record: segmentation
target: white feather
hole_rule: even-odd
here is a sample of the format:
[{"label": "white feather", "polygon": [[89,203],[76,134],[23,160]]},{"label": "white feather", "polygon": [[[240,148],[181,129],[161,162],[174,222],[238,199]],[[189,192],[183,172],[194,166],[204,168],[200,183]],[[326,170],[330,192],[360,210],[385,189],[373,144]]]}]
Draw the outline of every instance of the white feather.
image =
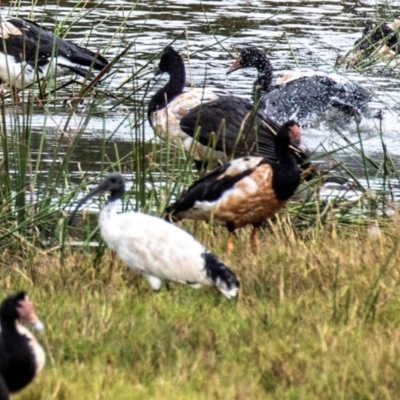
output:
[{"label": "white feather", "polygon": [[33,83],[36,79],[33,67],[25,62],[17,62],[13,56],[4,54],[5,53],[0,52],[0,76],[2,80],[6,83],[10,83],[14,85],[18,88],[22,88],[29,85]]},{"label": "white feather", "polygon": [[177,147],[182,145],[186,152],[191,152],[196,160],[202,160],[206,158],[217,161],[224,157],[224,153],[220,151],[213,151],[209,148],[200,144],[180,129],[180,121],[190,110],[201,104],[204,104],[217,99],[222,96],[230,95],[229,93],[223,90],[207,88],[197,88],[178,96],[161,109],[152,113],[151,118],[152,125],[156,134],[164,140],[170,141],[173,146]]},{"label": "white feather", "polygon": [[44,367],[46,358],[44,350],[34,335],[23,325],[17,324],[17,329],[20,334],[26,336],[28,339],[28,343],[34,355],[36,367],[35,373],[37,377],[40,373]]},{"label": "white feather", "polygon": [[122,259],[130,268],[141,273],[149,282],[154,289],[159,289],[160,282],[155,279],[189,283],[196,283],[206,285],[213,285],[212,279],[207,277],[203,255],[207,250],[187,232],[159,218],[139,213],[132,212],[117,214],[118,202],[114,201],[107,204],[100,213],[100,222],[101,234],[111,249],[115,250]]}]

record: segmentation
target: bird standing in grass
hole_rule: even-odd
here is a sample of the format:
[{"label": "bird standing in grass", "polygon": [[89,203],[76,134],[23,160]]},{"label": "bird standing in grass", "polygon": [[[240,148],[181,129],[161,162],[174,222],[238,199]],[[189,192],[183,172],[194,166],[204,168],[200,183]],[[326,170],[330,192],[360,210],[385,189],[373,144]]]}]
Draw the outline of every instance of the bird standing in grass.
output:
[{"label": "bird standing in grass", "polygon": [[282,125],[278,132],[275,150],[277,162],[272,162],[267,158],[251,156],[235,159],[208,174],[193,184],[179,200],[167,208],[168,218],[173,220],[188,218],[198,220],[212,220],[217,223],[226,225],[229,232],[226,248],[227,252],[233,250],[233,234],[235,230],[248,224],[253,225],[250,240],[251,247],[255,250],[259,249],[258,230],[262,223],[281,209],[295,192],[300,182],[301,171],[289,147],[292,137],[299,137],[299,126],[293,121],[289,121]]},{"label": "bird standing in grass", "polygon": [[33,21],[5,16],[0,16],[0,77],[1,83],[10,85],[12,90],[14,103],[20,103],[18,91],[38,80],[44,80],[55,75],[75,74],[90,79],[94,77],[91,71],[100,71],[109,63],[104,57],[85,48],[76,45],[65,40],[42,28]]},{"label": "bird standing in grass", "polygon": [[[313,115],[324,115],[331,110],[335,109],[349,115],[369,115],[370,111],[367,104],[370,99],[369,93],[357,85],[340,77],[314,72],[304,74],[287,74],[273,85],[273,68],[271,62],[261,49],[254,47],[246,47],[240,53],[238,57],[228,70],[228,74],[243,68],[256,68],[259,74],[254,84],[254,93],[259,99],[260,108],[270,117],[281,123],[293,118],[302,125],[309,123]],[[261,91],[261,96],[257,95]]]},{"label": "bird standing in grass", "polygon": [[6,396],[4,387],[6,386],[9,394],[17,392],[27,386],[40,373],[44,366],[45,360],[45,354],[43,349],[30,331],[21,325],[17,325],[18,320],[24,322],[33,324],[36,329],[43,330],[43,325],[36,315],[33,304],[29,299],[25,292],[20,292],[13,295],[8,296],[2,303],[0,307],[0,324],[1,328],[0,341],[0,400],[2,395]]},{"label": "bird standing in grass", "polygon": [[112,173],[85,197],[81,200],[70,218],[70,222],[81,205],[96,194],[106,191],[111,192],[107,203],[100,213],[100,225],[101,235],[111,249],[115,251],[130,268],[142,274],[154,290],[159,290],[164,280],[183,283],[198,288],[203,285],[215,285],[219,291],[228,298],[236,297],[239,287],[239,283],[234,273],[219,259],[193,238],[190,234],[160,218],[136,212],[118,213],[118,207],[125,190],[124,178],[118,173]]}]

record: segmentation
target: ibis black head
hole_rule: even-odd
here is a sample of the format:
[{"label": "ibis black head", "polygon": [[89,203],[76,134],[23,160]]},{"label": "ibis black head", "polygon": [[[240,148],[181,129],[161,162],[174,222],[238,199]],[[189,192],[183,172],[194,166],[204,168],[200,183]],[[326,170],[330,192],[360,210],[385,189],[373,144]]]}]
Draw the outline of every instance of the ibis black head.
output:
[{"label": "ibis black head", "polygon": [[158,68],[156,68],[155,73],[157,75],[165,72],[170,73],[174,71],[175,71],[176,67],[181,65],[183,64],[183,60],[179,53],[170,45],[167,45],[164,50],[159,63]]},{"label": "ibis black head", "polygon": [[123,176],[119,173],[111,173],[95,188],[86,196],[80,201],[75,209],[71,215],[69,220],[69,224],[71,224],[76,213],[83,203],[84,203],[88,200],[97,194],[104,192],[109,191],[110,193],[109,201],[114,201],[120,199],[124,195],[125,191],[125,184]]},{"label": "ibis black head", "polygon": [[253,46],[242,49],[239,55],[235,61],[228,70],[227,74],[242,68],[251,68],[249,67],[256,68],[260,72],[265,71],[266,67],[270,67],[272,72],[272,67],[267,57],[262,50],[256,47]]}]

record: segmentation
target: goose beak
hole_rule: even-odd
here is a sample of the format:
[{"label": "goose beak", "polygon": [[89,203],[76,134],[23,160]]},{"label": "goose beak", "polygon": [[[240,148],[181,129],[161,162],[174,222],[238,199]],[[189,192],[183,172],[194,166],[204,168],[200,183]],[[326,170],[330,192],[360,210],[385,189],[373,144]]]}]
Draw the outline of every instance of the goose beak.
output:
[{"label": "goose beak", "polygon": [[226,73],[227,75],[230,74],[230,73],[242,68],[241,59],[240,55],[229,68]]},{"label": "goose beak", "polygon": [[44,326],[43,322],[38,319],[38,320],[32,323],[32,325],[35,329],[39,331],[43,331],[44,330]]}]

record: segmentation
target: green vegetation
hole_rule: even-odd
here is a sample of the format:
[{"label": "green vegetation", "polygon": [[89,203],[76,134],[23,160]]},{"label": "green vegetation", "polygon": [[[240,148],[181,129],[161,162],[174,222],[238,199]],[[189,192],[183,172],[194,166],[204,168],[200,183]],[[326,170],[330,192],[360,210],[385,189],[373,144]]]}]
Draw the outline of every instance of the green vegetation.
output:
[{"label": "green vegetation", "polygon": [[[86,212],[72,228],[67,226],[68,213],[91,182],[110,171],[122,171],[129,185],[124,208],[160,215],[171,199],[179,195],[197,176],[192,169],[192,160],[179,149],[173,149],[156,139],[146,140],[144,128],[147,99],[154,90],[153,83],[138,84],[153,65],[150,59],[115,91],[103,85],[96,89],[89,82],[75,86],[74,99],[50,148],[45,146],[47,127],[35,131],[32,127],[32,114],[43,113],[50,119],[62,100],[70,96],[69,89],[53,92],[46,97],[24,99],[24,109],[7,105],[8,99],[2,98],[0,134],[0,297],[19,289],[27,289],[47,329],[37,336],[46,349],[47,364],[40,378],[15,398],[28,400],[113,399],[205,399],[390,399],[398,397],[400,366],[399,296],[400,284],[398,215],[393,209],[394,195],[393,186],[400,183],[398,170],[387,151],[381,128],[377,127],[375,132],[381,139],[382,159],[376,160],[364,153],[361,132],[356,140],[349,140],[336,126],[331,129],[347,143],[331,153],[317,153],[313,159],[330,157],[338,174],[354,180],[358,200],[351,200],[342,192],[331,198],[319,197],[320,182],[303,183],[295,200],[264,228],[260,253],[253,255],[248,244],[249,228],[238,231],[234,254],[223,254],[226,230],[203,223],[184,222],[184,226],[200,241],[217,254],[237,273],[242,285],[238,299],[229,301],[213,288],[193,289],[177,284],[154,295],[145,281],[126,267],[102,242],[97,227],[97,216]],[[89,149],[85,159],[76,159],[76,150],[84,145],[85,130],[91,118],[99,116],[107,122],[107,115],[128,101],[130,107],[125,119],[131,125],[132,141],[123,148],[114,141],[118,128],[111,132],[104,130],[100,148]],[[343,162],[344,157],[351,157],[359,165],[357,176]],[[61,20],[56,30],[63,36],[71,27]],[[81,112],[80,99],[89,97],[89,105]],[[129,46],[123,40],[115,62]],[[85,17],[72,9],[66,20],[73,14],[76,21]],[[116,99],[109,100],[108,90],[119,93]],[[375,179],[380,179],[380,190],[372,190]],[[129,18],[129,10],[120,25],[122,31]],[[80,163],[76,173],[71,174],[71,165]],[[106,73],[104,82],[114,74],[111,70]],[[48,86],[49,92],[58,85],[53,83]],[[78,115],[79,123],[71,124]]]},{"label": "green vegetation", "polygon": [[131,271],[108,250],[99,264],[94,264],[94,254],[87,251],[70,251],[60,259],[56,253],[25,252],[19,260],[15,255],[3,254],[0,274],[1,292],[9,292],[17,288],[28,288],[46,325],[46,331],[39,335],[48,356],[47,366],[39,379],[17,398],[24,399],[164,399],[202,399],[395,398],[400,389],[397,378],[400,372],[399,299],[399,228],[396,222],[391,228],[376,235],[368,235],[361,229],[349,229],[344,232],[311,229],[300,234],[285,224],[272,235],[264,234],[260,254],[252,254],[248,245],[249,230],[239,233],[236,254],[222,255],[224,234],[216,230],[213,237],[207,234],[208,227],[198,227],[196,234],[206,245],[221,255],[240,277],[242,286],[239,299],[232,301],[225,299],[213,288],[194,289],[174,283],[168,292],[165,288],[158,294],[153,294],[144,280]]}]

